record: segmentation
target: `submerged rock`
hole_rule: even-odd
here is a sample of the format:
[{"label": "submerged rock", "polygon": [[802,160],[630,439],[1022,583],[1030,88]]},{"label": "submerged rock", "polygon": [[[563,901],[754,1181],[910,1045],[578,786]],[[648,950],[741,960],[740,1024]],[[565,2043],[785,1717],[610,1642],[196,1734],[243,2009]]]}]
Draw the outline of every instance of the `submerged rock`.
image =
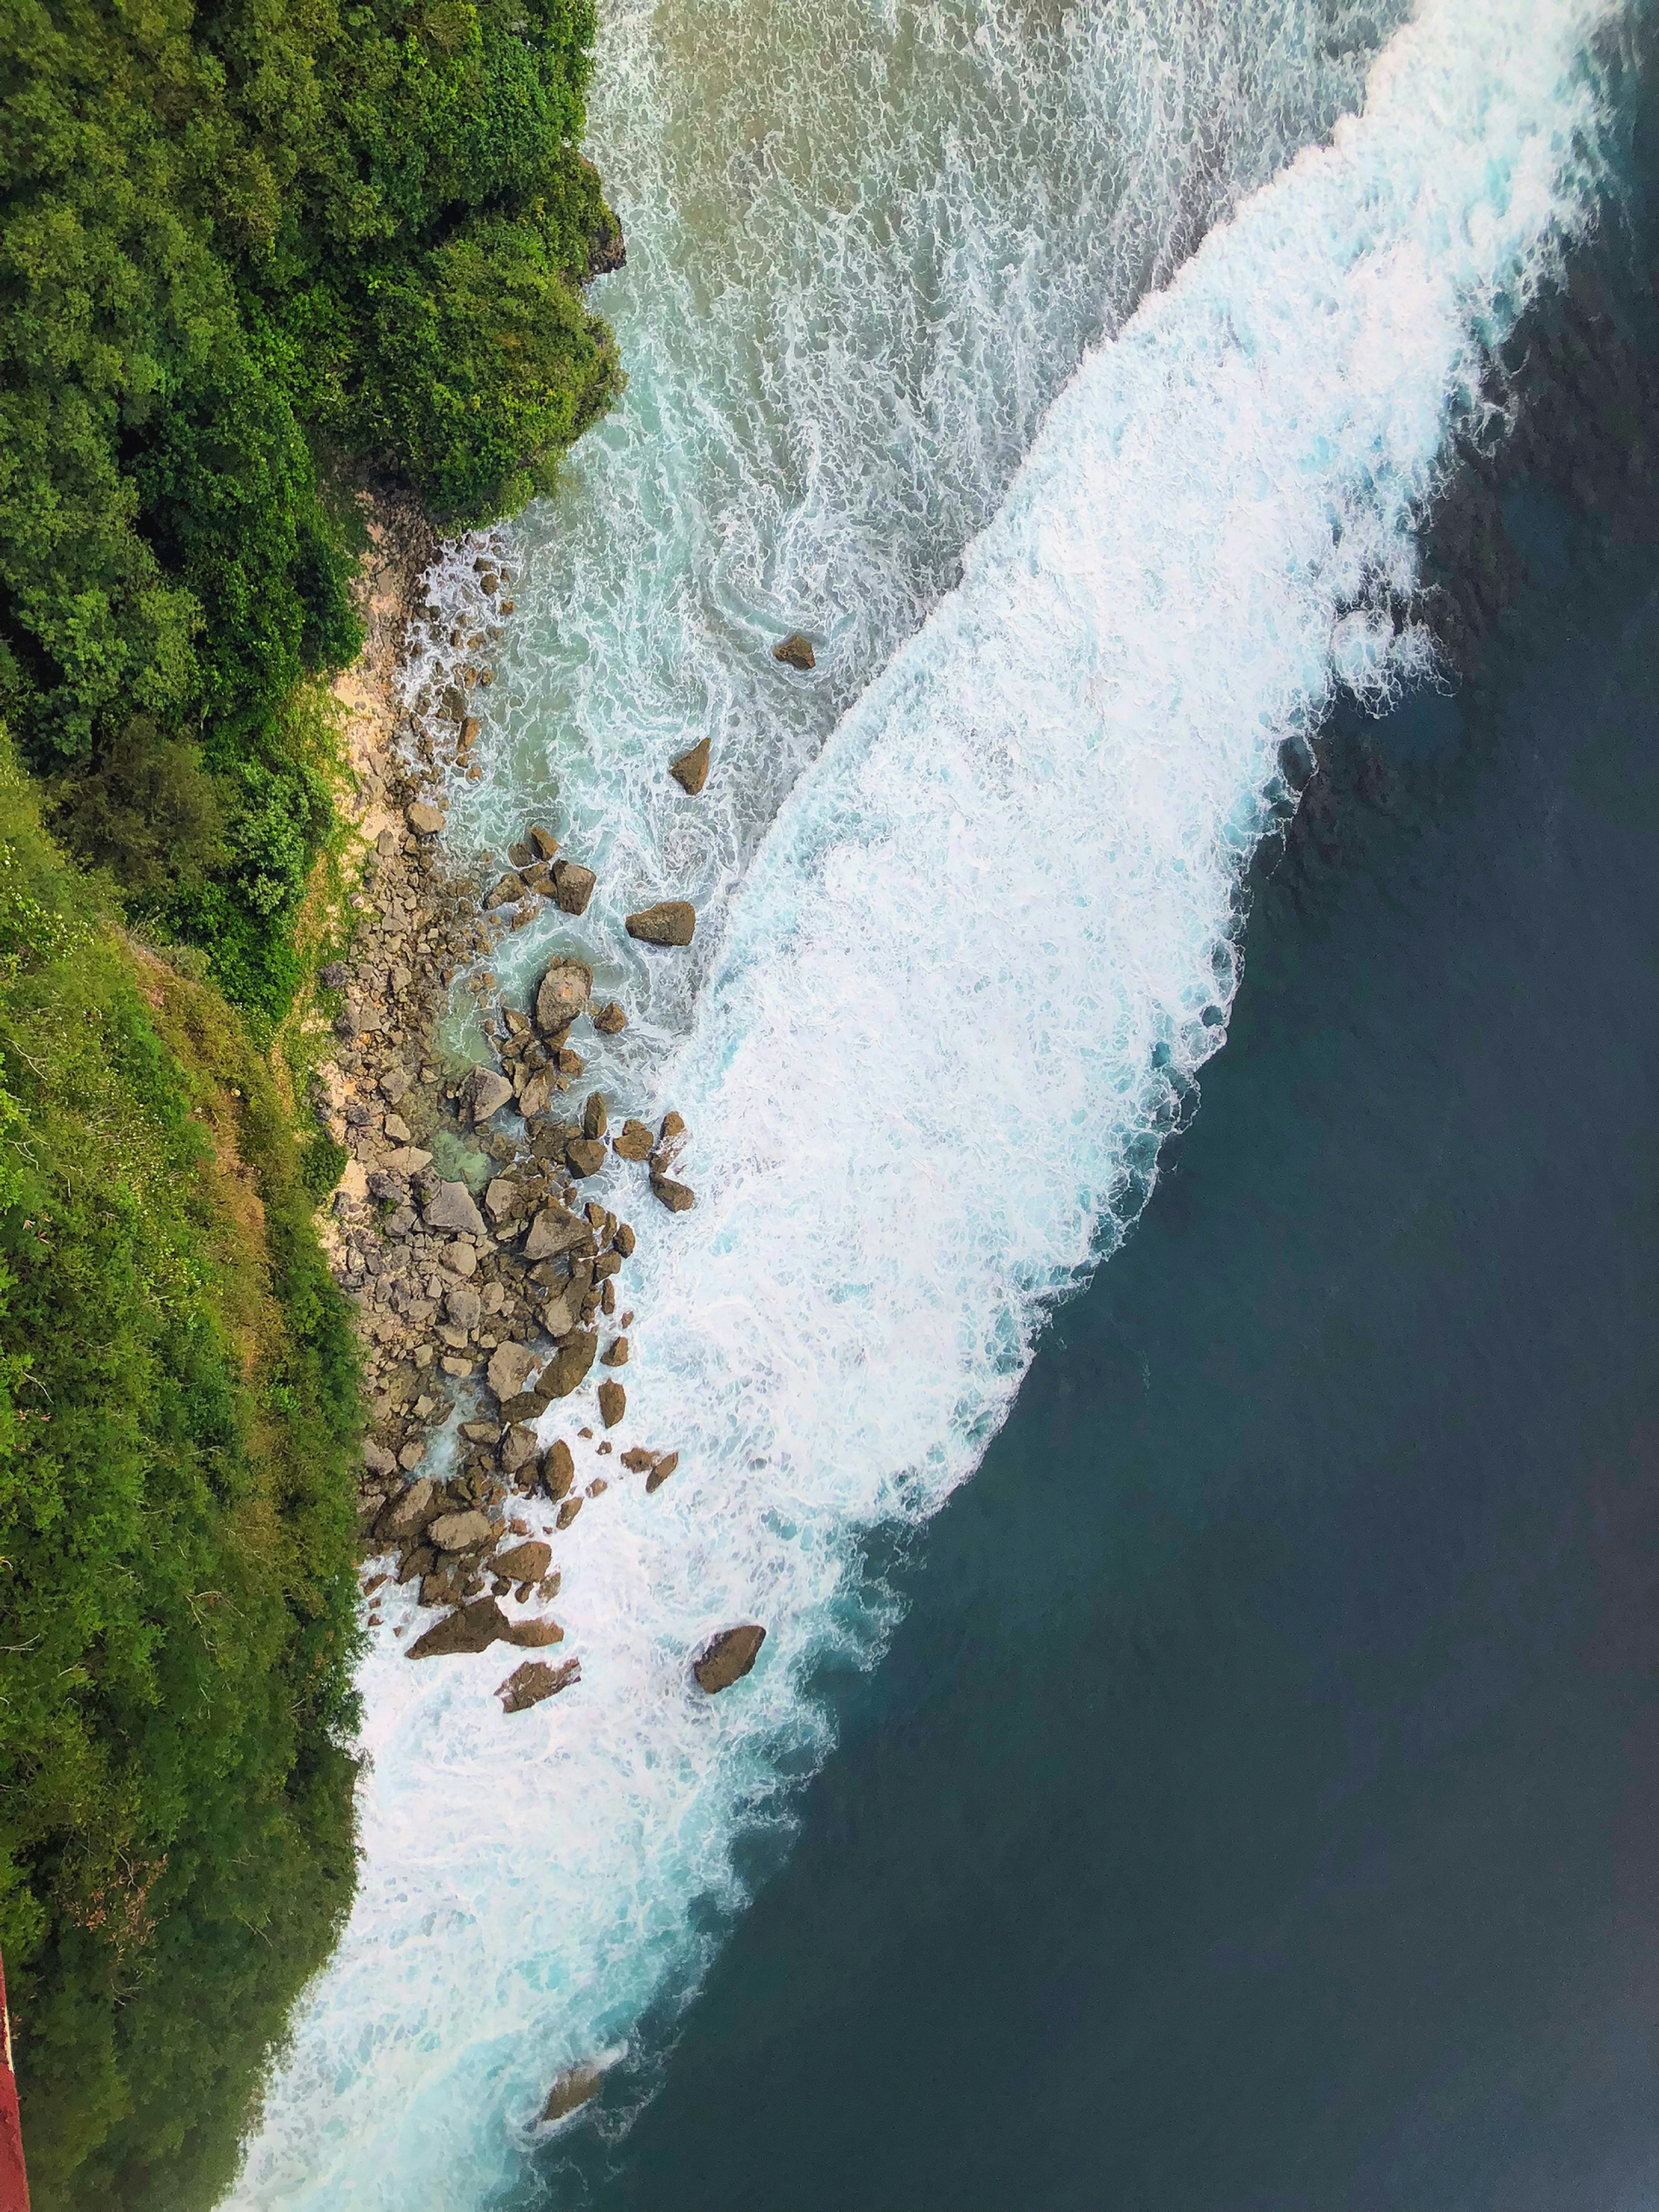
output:
[{"label": "submerged rock", "polygon": [[699,1686],[708,1693],[713,1695],[732,1686],[751,1670],[766,1636],[767,1630],[757,1624],[742,1624],[720,1632],[711,1639],[692,1669]]},{"label": "submerged rock", "polygon": [[[580,1661],[573,1657],[555,1668],[542,1662],[524,1662],[499,1686],[495,1694],[502,1699],[504,1712],[509,1714],[524,1711],[581,1680]],[[585,2097],[578,2097],[576,2103],[586,2101]],[[563,2109],[574,2110],[574,2104]]]},{"label": "submerged rock", "polygon": [[671,763],[670,774],[689,795],[699,795],[705,786],[709,768],[711,739],[706,735],[696,745]]},{"label": "submerged rock", "polygon": [[815,653],[810,640],[802,633],[795,630],[773,647],[773,656],[775,659],[803,672],[815,668]]},{"label": "submerged rock", "polygon": [[592,2099],[600,2087],[603,2077],[600,2069],[592,2065],[577,2065],[561,2074],[552,2085],[540,2119],[544,2125],[563,2118]]},{"label": "submerged rock", "polygon": [[624,925],[627,932],[635,940],[659,946],[687,946],[693,941],[696,922],[695,908],[687,902],[668,900],[627,915]]}]

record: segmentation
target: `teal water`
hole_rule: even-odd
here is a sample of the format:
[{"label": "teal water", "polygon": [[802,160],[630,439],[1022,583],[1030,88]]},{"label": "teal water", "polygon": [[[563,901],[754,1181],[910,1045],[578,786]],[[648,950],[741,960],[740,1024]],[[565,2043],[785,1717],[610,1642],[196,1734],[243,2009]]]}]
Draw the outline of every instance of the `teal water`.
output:
[{"label": "teal water", "polygon": [[1477,689],[1338,728],[1347,768],[1316,833],[1259,873],[1230,1039],[1134,1238],[1054,1322],[985,1463],[891,1573],[908,1611],[878,1674],[833,1685],[841,1744],[807,1795],[800,1836],[714,1969],[633,2131],[568,2144],[537,2203],[760,2212],[1073,2212],[1079,2207],[1639,2207],[1659,2192],[1653,2001],[1659,1975],[1659,564],[1651,548],[1600,549],[1597,527],[1534,483],[1512,493],[1509,514],[1534,577]]}]

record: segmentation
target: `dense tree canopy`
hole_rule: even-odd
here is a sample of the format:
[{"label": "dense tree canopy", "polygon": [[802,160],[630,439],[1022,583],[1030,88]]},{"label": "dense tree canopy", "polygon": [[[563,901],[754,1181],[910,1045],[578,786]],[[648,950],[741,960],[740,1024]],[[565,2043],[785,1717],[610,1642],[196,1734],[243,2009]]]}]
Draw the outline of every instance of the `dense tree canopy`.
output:
[{"label": "dense tree canopy", "polygon": [[[289,741],[283,710],[301,674],[341,665],[356,650],[349,546],[330,479],[351,468],[402,476],[443,522],[478,522],[547,483],[564,447],[608,406],[621,382],[614,347],[580,287],[615,251],[616,225],[578,149],[594,21],[591,0],[0,0],[0,701],[34,767],[53,779],[58,826],[74,848],[106,860],[156,916],[208,948],[234,996],[276,1012],[291,985],[283,947],[327,805]],[[149,864],[158,848],[171,856],[164,884]]]}]

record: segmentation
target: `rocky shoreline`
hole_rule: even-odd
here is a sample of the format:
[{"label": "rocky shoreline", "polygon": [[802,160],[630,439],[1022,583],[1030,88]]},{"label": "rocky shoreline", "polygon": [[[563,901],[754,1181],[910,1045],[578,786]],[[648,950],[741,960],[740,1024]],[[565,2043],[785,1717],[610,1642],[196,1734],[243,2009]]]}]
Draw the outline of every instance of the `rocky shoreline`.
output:
[{"label": "rocky shoreline", "polygon": [[[528,824],[501,868],[488,854],[468,873],[443,846],[445,777],[482,774],[471,757],[480,726],[470,706],[513,611],[512,574],[498,544],[482,539],[471,565],[487,614],[480,629],[448,629],[449,675],[424,717],[401,704],[403,659],[420,621],[431,636],[445,620],[424,591],[440,547],[417,513],[377,501],[362,592],[366,651],[339,686],[367,853],[349,953],[320,974],[335,1012],[333,1052],[314,1072],[314,1105],[347,1162],[321,1227],[334,1276],[356,1310],[371,1408],[358,1496],[369,1628],[381,1626],[377,1592],[412,1583],[433,1620],[410,1638],[408,1657],[484,1652],[495,1643],[542,1651],[563,1639],[546,1607],[560,1588],[556,1539],[615,1482],[632,1475],[653,1493],[676,1471],[676,1451],[625,1436],[629,1328],[623,1273],[636,1250],[637,1230],[581,1188],[616,1160],[637,1170],[642,1206],[684,1212],[696,1195],[673,1172],[687,1132],[679,1116],[613,1121],[604,1093],[583,1088],[582,1029],[613,1036],[627,1024],[623,1006],[593,998],[592,970],[579,958],[554,957],[524,1008],[502,1002],[489,956],[548,904],[574,919],[586,911],[596,879],[542,823]],[[748,1673],[765,1632],[741,1623],[689,1658],[695,1682],[711,1693]],[[580,1661],[520,1662],[496,1687],[504,1714],[519,1713],[580,1680]],[[479,1001],[491,1062],[470,1061],[440,1042],[440,1026],[461,980]],[[690,944],[696,919],[690,903],[672,900],[626,918],[630,936],[662,949]],[[537,1424],[555,1401],[568,1401],[574,1434],[543,1443]],[[702,790],[705,750],[667,765],[684,788]]]}]

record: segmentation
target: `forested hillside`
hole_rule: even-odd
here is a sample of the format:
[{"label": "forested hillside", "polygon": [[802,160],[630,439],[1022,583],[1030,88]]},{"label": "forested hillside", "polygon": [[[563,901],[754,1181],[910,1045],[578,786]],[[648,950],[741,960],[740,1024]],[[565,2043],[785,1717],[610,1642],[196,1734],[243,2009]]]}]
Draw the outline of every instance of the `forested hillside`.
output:
[{"label": "forested hillside", "polygon": [[323,1264],[312,1214],[339,1158],[294,1115],[264,1054],[304,977],[293,923],[335,824],[339,749],[321,681],[356,653],[356,489],[401,482],[441,526],[481,521],[523,502],[621,388],[615,347],[580,286],[620,258],[620,234],[579,147],[594,21],[587,0],[0,0],[0,1911],[36,2212],[185,2212],[216,2202],[294,1996],[326,1956],[352,1897],[353,1465],[362,1414],[351,1316]]}]

